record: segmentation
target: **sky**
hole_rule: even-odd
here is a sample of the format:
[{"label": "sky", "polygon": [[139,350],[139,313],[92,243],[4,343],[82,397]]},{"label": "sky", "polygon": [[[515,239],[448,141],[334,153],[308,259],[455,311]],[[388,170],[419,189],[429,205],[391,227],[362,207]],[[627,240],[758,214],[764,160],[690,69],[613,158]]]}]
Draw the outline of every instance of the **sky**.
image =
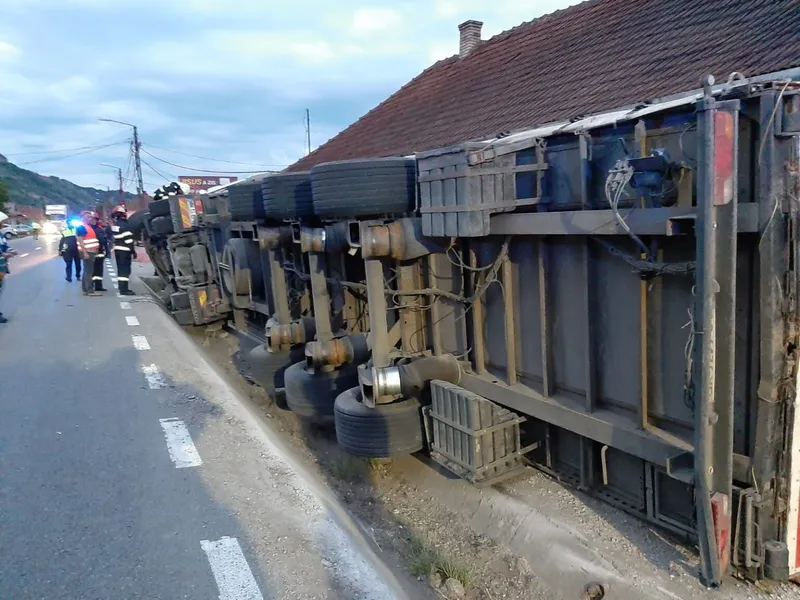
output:
[{"label": "sky", "polygon": [[202,168],[221,175],[282,169],[306,153],[305,110],[310,110],[312,148],[324,143],[430,65],[458,52],[458,24],[470,18],[484,21],[483,40],[546,13],[577,3],[573,0],[347,0],[296,0],[292,2],[269,0],[0,0],[0,153],[19,166],[95,188],[117,187],[114,167],[124,169],[126,190],[136,191],[130,161],[130,127],[98,120],[113,119],[137,125],[141,140],[145,189],[150,191],[179,175],[203,175]]}]

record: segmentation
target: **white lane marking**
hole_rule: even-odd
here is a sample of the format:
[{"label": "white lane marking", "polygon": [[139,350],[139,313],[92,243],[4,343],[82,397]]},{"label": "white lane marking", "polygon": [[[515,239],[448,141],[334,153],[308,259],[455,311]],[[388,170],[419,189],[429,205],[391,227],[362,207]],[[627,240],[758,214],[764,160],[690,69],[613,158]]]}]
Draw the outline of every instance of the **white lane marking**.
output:
[{"label": "white lane marking", "polygon": [[117,282],[118,280],[119,279],[115,276],[112,276],[111,278],[112,282]]},{"label": "white lane marking", "polygon": [[130,302],[120,302],[120,308],[124,310],[129,310],[131,309],[131,305]]},{"label": "white lane marking", "polygon": [[137,317],[135,316],[126,316],[126,321],[128,326],[139,326],[140,324]]},{"label": "white lane marking", "polygon": [[150,389],[161,389],[166,387],[167,385],[159,369],[155,364],[142,366],[142,371],[148,383]]},{"label": "white lane marking", "polygon": [[207,555],[219,592],[219,600],[264,600],[237,539],[230,537],[224,537],[217,541],[201,540],[201,546]]},{"label": "white lane marking", "polygon": [[184,422],[176,418],[160,419],[162,428],[163,428],[168,450],[171,459],[177,468],[183,468],[199,466],[202,464],[202,460],[193,442]]},{"label": "white lane marking", "polygon": [[118,289],[118,285],[115,281],[115,283],[112,283],[112,287],[116,289]]},{"label": "white lane marking", "polygon": [[35,250],[37,251],[42,249],[42,247],[36,247]]},{"label": "white lane marking", "polygon": [[133,344],[136,350],[144,351],[145,350],[150,350],[151,348],[149,343],[145,336],[136,335],[132,335]]},{"label": "white lane marking", "polygon": [[20,258],[24,258],[30,255],[28,254],[30,253],[25,253],[21,255],[20,254]]}]

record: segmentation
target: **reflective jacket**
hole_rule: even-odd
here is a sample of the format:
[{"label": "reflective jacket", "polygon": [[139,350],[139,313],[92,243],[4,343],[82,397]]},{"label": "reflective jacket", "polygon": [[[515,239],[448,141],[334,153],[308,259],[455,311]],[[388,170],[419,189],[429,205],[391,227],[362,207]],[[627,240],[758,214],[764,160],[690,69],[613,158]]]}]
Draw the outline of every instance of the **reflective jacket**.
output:
[{"label": "reflective jacket", "polygon": [[67,227],[61,231],[61,238],[59,244],[59,254],[63,254],[67,252],[71,253],[77,253],[78,249],[77,242],[77,238],[75,230],[69,227]]},{"label": "reflective jacket", "polygon": [[113,235],[113,248],[116,253],[129,253],[134,257],[136,256],[135,245],[133,234],[126,221],[118,221],[118,224],[111,227]]},{"label": "reflective jacket", "polygon": [[83,236],[83,246],[86,252],[99,254],[101,251],[101,245],[94,228],[89,225],[83,225],[78,230],[78,235]]}]

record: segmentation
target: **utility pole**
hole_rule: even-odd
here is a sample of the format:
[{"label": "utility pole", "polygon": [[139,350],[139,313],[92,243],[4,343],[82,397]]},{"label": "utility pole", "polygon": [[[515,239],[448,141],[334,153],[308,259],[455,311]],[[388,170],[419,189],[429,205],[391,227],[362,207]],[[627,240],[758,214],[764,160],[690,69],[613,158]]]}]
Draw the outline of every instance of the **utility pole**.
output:
[{"label": "utility pole", "polygon": [[124,204],[124,191],[123,178],[122,169],[118,167],[119,194],[119,200],[121,205]]},{"label": "utility pole", "polygon": [[137,194],[141,199],[144,194],[143,178],[142,173],[140,155],[140,150],[141,144],[139,140],[137,125],[112,119],[101,118],[100,121],[121,124],[132,128],[133,132],[132,150],[134,155],[135,163],[135,171],[137,187]]},{"label": "utility pole", "polygon": [[306,108],[306,122],[307,144],[307,154],[311,154],[311,134],[310,113],[310,109]]},{"label": "utility pole", "polygon": [[135,166],[135,170],[137,181],[137,194],[141,199],[144,194],[143,180],[140,156],[140,144],[137,127],[134,124],[133,129],[133,137]]}]

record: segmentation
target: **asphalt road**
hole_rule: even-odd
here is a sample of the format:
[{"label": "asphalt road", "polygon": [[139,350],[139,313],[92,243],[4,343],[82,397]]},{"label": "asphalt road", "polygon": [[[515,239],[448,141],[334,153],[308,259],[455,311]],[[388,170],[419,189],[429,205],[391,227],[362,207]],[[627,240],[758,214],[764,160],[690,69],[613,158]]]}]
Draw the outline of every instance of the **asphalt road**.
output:
[{"label": "asphalt road", "polygon": [[406,597],[399,582],[319,482],[292,459],[182,331],[159,308],[144,297],[118,298],[107,273],[107,292],[102,298],[81,297],[79,283],[64,282],[63,263],[55,254],[56,242],[43,239],[11,242],[21,255],[11,261],[11,273],[0,296],[0,310],[11,320],[0,328],[0,599],[74,600],[137,599],[250,600],[296,598],[392,600]]}]

